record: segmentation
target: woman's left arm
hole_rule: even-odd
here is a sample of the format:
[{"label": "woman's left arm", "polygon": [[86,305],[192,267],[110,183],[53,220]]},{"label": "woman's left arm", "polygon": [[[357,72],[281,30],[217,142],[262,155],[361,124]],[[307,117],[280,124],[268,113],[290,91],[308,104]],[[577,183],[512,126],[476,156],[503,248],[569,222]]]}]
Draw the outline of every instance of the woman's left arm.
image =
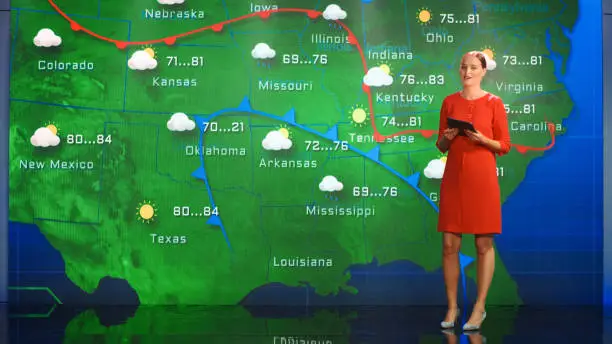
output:
[{"label": "woman's left arm", "polygon": [[502,144],[501,142],[496,140],[487,138],[485,137],[482,143],[482,145],[486,147],[492,151],[496,153],[501,153],[503,149]]},{"label": "woman's left arm", "polygon": [[489,138],[479,133],[468,133],[471,139],[478,142],[500,156],[507,154],[511,148],[511,141],[509,132],[507,116],[505,108],[501,99],[497,97],[493,110],[493,138]]}]

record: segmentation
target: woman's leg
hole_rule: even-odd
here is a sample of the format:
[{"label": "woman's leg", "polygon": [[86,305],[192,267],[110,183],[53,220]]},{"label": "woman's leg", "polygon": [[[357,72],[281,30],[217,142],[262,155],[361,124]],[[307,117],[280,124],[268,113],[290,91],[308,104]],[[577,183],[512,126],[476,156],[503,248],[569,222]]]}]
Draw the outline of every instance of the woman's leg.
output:
[{"label": "woman's leg", "polygon": [[482,320],[482,314],[485,310],[486,299],[491,282],[494,274],[495,264],[495,251],[493,245],[493,235],[476,235],[475,240],[475,244],[477,251],[477,299],[471,316],[467,323],[474,324],[479,324]]},{"label": "woman's leg", "polygon": [[446,288],[447,299],[448,303],[448,310],[444,322],[452,322],[456,320],[458,286],[460,274],[459,255],[461,244],[461,235],[458,234],[445,232],[443,235],[443,271]]}]

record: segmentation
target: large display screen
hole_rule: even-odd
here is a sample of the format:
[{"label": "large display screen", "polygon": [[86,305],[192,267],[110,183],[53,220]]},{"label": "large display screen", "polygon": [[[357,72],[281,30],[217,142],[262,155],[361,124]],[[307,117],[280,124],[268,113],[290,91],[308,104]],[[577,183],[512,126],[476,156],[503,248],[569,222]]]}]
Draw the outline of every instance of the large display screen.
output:
[{"label": "large display screen", "polygon": [[[11,7],[10,152],[10,279],[12,298],[18,302],[180,304],[440,304],[446,302],[441,269],[442,241],[436,229],[440,186],[447,158],[436,149],[441,103],[445,97],[460,90],[459,61],[467,51],[481,51],[497,64],[484,78],[483,89],[503,98],[513,144],[511,153],[497,159],[503,206],[503,234],[496,239],[497,264],[488,302],[492,304],[599,303],[601,292],[601,5],[593,1],[410,1],[388,0],[349,1],[135,0],[131,1],[12,0]],[[461,256],[463,296],[475,296],[476,254],[472,236],[465,236]]]}]

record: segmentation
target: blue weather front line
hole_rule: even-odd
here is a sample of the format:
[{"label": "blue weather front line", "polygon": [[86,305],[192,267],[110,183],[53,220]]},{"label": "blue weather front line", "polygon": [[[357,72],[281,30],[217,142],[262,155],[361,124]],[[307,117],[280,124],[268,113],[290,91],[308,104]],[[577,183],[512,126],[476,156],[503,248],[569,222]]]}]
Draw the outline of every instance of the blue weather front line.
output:
[{"label": "blue weather front line", "polygon": [[[240,104],[237,108],[224,108],[205,117],[195,116],[195,121],[200,131],[199,146],[202,151],[204,150],[204,136],[209,122],[215,118],[227,113],[236,112],[242,112],[269,118],[290,125],[327,140],[338,141],[338,125],[332,126],[326,133],[322,133],[306,126],[300,124],[295,121],[295,109],[291,109],[281,117],[271,114],[253,109],[251,106],[248,96],[245,96]],[[349,150],[379,165],[405,182],[409,185],[431,205],[436,212],[440,211],[436,205],[418,186],[421,173],[417,172],[409,176],[404,176],[394,169],[380,160],[380,144],[369,151],[365,152],[348,144],[348,150]],[[202,153],[200,156],[201,165],[197,170],[192,173],[192,176],[203,181],[206,187],[213,210],[216,206],[212,191],[205,167],[204,156]],[[462,286],[464,298],[467,299],[467,286],[465,272],[465,268],[472,263],[474,259],[461,253],[459,253]],[[213,226],[218,226],[221,230],[228,246],[233,254],[233,249],[230,243],[227,232],[219,215],[214,214],[210,216],[206,223]]]}]

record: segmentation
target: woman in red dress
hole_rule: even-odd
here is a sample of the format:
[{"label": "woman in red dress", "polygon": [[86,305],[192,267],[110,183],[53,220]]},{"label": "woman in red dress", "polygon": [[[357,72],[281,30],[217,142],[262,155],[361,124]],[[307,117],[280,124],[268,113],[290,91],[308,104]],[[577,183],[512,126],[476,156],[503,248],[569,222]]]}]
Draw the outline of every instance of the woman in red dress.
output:
[{"label": "woman in red dress", "polygon": [[[436,145],[441,152],[448,153],[440,191],[440,208],[438,226],[438,231],[443,233],[443,267],[448,303],[448,310],[445,318],[441,323],[442,328],[452,328],[459,314],[457,303],[458,280],[460,276],[459,254],[462,234],[474,234],[477,252],[477,298],[471,316],[462,329],[467,330],[478,330],[486,317],[485,304],[487,293],[494,273],[495,255],[493,244],[493,235],[501,233],[501,202],[497,171],[496,157],[508,153],[510,149],[510,139],[506,112],[503,102],[500,98],[481,89],[481,81],[487,71],[495,68],[495,62],[486,54],[479,52],[470,52],[462,57],[460,69],[460,75],[463,85],[462,91],[447,96],[443,101],[440,113],[440,130]],[[476,131],[454,129],[448,128],[447,122],[448,118],[471,122]]]}]

